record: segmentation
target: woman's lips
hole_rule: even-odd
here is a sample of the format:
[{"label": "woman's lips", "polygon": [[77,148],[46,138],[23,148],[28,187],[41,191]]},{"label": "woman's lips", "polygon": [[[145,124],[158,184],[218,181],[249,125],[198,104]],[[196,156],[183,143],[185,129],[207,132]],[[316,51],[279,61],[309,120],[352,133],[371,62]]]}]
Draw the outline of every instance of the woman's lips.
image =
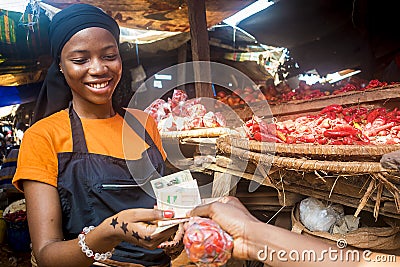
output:
[{"label": "woman's lips", "polygon": [[93,88],[97,89],[101,89],[105,87],[109,84],[109,81],[105,82],[99,83],[88,83],[87,85]]}]

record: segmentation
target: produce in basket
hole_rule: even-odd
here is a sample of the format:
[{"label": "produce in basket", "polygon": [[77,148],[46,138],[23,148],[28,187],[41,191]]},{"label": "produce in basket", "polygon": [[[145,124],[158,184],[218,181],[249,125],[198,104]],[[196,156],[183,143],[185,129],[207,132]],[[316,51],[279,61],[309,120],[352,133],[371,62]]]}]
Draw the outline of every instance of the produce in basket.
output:
[{"label": "produce in basket", "polygon": [[344,108],[342,105],[333,104],[323,108],[317,115],[312,115],[300,116],[293,120],[289,120],[273,123],[264,122],[261,118],[255,116],[244,123],[243,127],[248,137],[252,140],[268,142],[283,143],[291,144],[296,143],[312,143],[318,145],[387,145],[400,144],[400,112],[397,107],[392,110],[381,108],[368,109],[361,106]]},{"label": "produce in basket", "polygon": [[221,229],[219,225],[210,219],[198,217],[194,217],[188,222],[183,240],[185,250],[190,260],[200,266],[206,266],[215,267],[224,265],[228,261],[231,256],[233,245],[233,238],[223,230]]},{"label": "produce in basket", "polygon": [[162,99],[157,99],[150,104],[144,111],[154,118],[157,124],[157,126],[160,132],[171,131],[180,131],[204,128],[226,127],[226,121],[223,115],[219,112],[207,111],[206,107],[201,102],[201,98],[187,99],[187,94],[181,90],[174,90],[172,98],[167,100],[167,102]]},{"label": "produce in basket", "polygon": [[25,199],[21,199],[12,203],[4,210],[3,215],[4,220],[11,223],[25,222],[27,218],[26,210]]}]

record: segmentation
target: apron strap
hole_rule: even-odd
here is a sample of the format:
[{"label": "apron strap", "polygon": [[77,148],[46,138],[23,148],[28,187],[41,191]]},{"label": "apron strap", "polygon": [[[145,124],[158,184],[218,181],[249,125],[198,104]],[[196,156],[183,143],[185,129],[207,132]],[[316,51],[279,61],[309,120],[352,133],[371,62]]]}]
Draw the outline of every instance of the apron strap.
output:
[{"label": "apron strap", "polygon": [[156,147],[156,146],[153,140],[145,128],[138,120],[135,116],[133,116],[128,110],[125,114],[124,118],[125,120],[132,129],[151,147],[153,146]]},{"label": "apron strap", "polygon": [[74,110],[72,106],[72,101],[70,101],[69,106],[69,115],[71,126],[73,145],[73,152],[86,153],[88,153],[88,150],[86,142],[82,125],[80,118]]}]

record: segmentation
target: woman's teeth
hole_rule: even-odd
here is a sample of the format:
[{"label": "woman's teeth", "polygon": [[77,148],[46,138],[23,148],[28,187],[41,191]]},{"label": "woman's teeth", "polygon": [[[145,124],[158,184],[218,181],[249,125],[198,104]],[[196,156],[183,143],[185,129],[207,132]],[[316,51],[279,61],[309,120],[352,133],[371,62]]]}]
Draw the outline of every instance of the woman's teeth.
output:
[{"label": "woman's teeth", "polygon": [[107,86],[109,82],[105,82],[103,83],[89,84],[89,86],[97,89],[103,88]]}]

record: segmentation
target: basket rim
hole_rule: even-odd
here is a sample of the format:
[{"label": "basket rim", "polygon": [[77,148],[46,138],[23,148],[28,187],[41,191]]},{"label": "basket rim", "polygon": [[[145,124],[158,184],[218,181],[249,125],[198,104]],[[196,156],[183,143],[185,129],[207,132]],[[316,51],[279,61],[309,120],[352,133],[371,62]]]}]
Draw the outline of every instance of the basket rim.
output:
[{"label": "basket rim", "polygon": [[161,139],[162,138],[178,138],[197,137],[218,137],[222,135],[229,134],[233,132],[233,130],[229,128],[225,127],[215,127],[213,128],[198,128],[190,130],[174,131],[164,131],[160,132]]},{"label": "basket rim", "polygon": [[392,151],[400,150],[400,144],[388,145],[365,145],[361,146],[353,145],[329,145],[311,144],[307,143],[303,144],[289,144],[279,143],[261,142],[254,140],[250,140],[246,137],[235,135],[226,135],[220,137],[217,141],[217,147],[219,142],[218,141],[226,143],[236,147],[249,150],[255,152],[275,152],[275,154],[309,155],[334,156],[362,156],[366,157],[377,156],[381,156]]},{"label": "basket rim", "polygon": [[228,142],[223,138],[217,139],[217,147],[221,152],[237,156],[240,158],[249,160],[258,164],[264,164],[275,167],[301,171],[312,171],[319,170],[333,173],[362,174],[385,173],[391,173],[395,171],[383,168],[379,162],[375,162],[367,161],[363,162],[359,161],[348,161],[326,160],[320,160],[303,158],[296,158],[292,157],[275,155],[267,153],[261,153],[244,148],[236,147]]}]

